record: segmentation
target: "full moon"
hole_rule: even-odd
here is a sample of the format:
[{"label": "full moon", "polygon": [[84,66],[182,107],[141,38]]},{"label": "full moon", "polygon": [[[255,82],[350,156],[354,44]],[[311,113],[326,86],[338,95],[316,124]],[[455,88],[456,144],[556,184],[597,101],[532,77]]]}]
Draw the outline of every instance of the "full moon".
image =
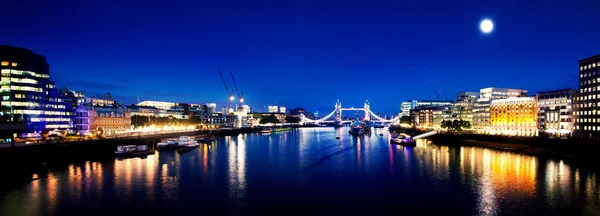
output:
[{"label": "full moon", "polygon": [[494,26],[491,20],[487,19],[481,21],[480,26],[481,31],[484,33],[490,33],[493,29]]}]

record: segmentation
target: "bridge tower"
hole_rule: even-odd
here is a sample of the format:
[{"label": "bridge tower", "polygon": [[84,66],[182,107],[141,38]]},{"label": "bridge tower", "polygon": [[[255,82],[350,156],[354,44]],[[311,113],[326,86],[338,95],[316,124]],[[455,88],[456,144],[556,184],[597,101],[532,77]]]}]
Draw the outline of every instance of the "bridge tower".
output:
[{"label": "bridge tower", "polygon": [[366,102],[364,104],[364,111],[365,115],[364,119],[365,121],[369,121],[371,120],[370,111],[370,104],[367,99]]},{"label": "bridge tower", "polygon": [[335,105],[334,123],[334,126],[342,126],[342,114],[341,107],[342,109],[341,103],[338,99]]}]

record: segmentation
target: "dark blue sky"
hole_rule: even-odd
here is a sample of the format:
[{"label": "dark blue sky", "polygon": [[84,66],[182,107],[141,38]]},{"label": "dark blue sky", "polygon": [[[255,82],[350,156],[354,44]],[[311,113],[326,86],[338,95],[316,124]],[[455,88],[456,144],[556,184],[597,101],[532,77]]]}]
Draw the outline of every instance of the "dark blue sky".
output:
[{"label": "dark blue sky", "polygon": [[[330,112],[337,98],[346,106],[360,106],[368,98],[374,110],[386,113],[397,112],[400,102],[411,99],[436,99],[428,80],[444,92],[441,98],[453,99],[457,91],[474,91],[489,86],[523,88],[531,92],[577,86],[578,60],[600,53],[600,1],[438,1],[414,4],[397,1],[178,1],[50,1],[24,1],[3,2],[0,43],[27,48],[46,56],[51,66],[51,77],[58,85],[90,92],[111,92],[117,100],[133,104],[139,95],[142,100],[160,100],[195,103],[216,102],[223,105],[226,94],[216,70],[233,71],[248,103],[256,110],[266,105],[276,103],[290,107],[302,106],[311,111]],[[495,26],[493,33],[485,36],[479,29],[479,22],[484,18],[493,19]]]}]

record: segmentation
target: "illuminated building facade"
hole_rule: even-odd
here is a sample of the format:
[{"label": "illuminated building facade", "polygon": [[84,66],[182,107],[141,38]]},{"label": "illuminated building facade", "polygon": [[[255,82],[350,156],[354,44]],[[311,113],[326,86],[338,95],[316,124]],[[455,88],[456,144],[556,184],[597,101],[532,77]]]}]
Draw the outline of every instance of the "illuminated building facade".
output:
[{"label": "illuminated building facade", "polygon": [[468,121],[472,123],[473,121],[473,111],[474,105],[476,101],[479,96],[479,92],[459,92],[456,97],[456,101],[454,103],[452,107],[452,119]]},{"label": "illuminated building facade", "polygon": [[93,94],[88,97],[85,98],[85,103],[89,105],[96,106],[114,106],[116,105],[116,101],[114,101],[112,95],[109,93],[107,93],[103,95],[99,94]]},{"label": "illuminated building facade", "polygon": [[574,112],[577,117],[576,128],[579,136],[589,138],[600,139],[600,55],[596,55],[579,61],[579,92],[574,104]]},{"label": "illuminated building facade", "polygon": [[573,106],[572,101],[575,91],[571,89],[561,89],[552,91],[540,92],[536,95],[539,110],[538,115],[538,125],[540,132],[552,136],[570,136],[574,130],[575,122],[575,117],[573,111]]},{"label": "illuminated building facade", "polygon": [[135,105],[140,106],[146,106],[155,107],[160,109],[167,110],[172,109],[170,108],[177,105],[177,104],[172,102],[168,102],[152,101],[142,101]]},{"label": "illuminated building facade", "polygon": [[153,107],[142,106],[132,105],[133,106],[128,106],[127,109],[130,113],[131,116],[148,116],[146,117],[152,116],[157,117],[159,113],[160,109]]},{"label": "illuminated building facade", "polygon": [[73,127],[72,113],[70,103],[66,102],[55,86],[55,83],[49,79],[49,66],[44,56],[34,53],[30,50],[6,45],[0,46],[0,59],[1,83],[0,94],[2,97],[0,112],[3,121],[10,122],[20,122],[26,124],[25,131],[17,135],[21,137],[40,137],[42,132],[51,130],[66,131],[72,131]]},{"label": "illuminated building facade", "polygon": [[208,107],[208,111],[212,113],[215,113],[216,111],[216,103],[207,103],[206,106]]},{"label": "illuminated building facade", "polygon": [[441,126],[441,122],[445,120],[455,120],[452,116],[452,110],[453,106],[442,106],[438,107],[432,108],[433,128],[440,128]]},{"label": "illuminated building facade", "polygon": [[85,103],[85,92],[81,90],[69,90],[67,87],[59,89],[59,92],[67,103],[70,103],[72,108],[77,108],[80,104]]},{"label": "illuminated building facade", "polygon": [[535,97],[511,97],[511,98],[491,100],[490,111],[490,134],[520,136],[538,136],[538,130],[537,124],[538,118],[538,105]]},{"label": "illuminated building facade", "polygon": [[410,112],[410,116],[411,124],[417,127],[429,128],[433,128],[434,124],[433,113],[433,111],[437,109],[437,107],[417,107],[419,108],[411,109]]},{"label": "illuminated building facade", "polygon": [[279,111],[278,106],[276,105],[272,105],[274,106],[268,106],[268,112],[271,113],[278,113]]},{"label": "illuminated building facade", "polygon": [[402,102],[400,106],[400,116],[410,116],[411,104],[412,103],[408,101],[406,102]]},{"label": "illuminated building facade", "polygon": [[473,106],[473,120],[471,124],[473,128],[476,132],[481,133],[487,134],[489,132],[490,124],[490,105],[493,100],[500,99],[505,99],[511,97],[520,97],[527,96],[527,90],[489,87],[490,88],[486,88],[480,89],[479,96],[480,97],[475,100],[475,104]]},{"label": "illuminated building facade", "polygon": [[286,113],[287,110],[285,106],[280,106],[279,109],[280,111],[278,112],[282,113]]},{"label": "illuminated building facade", "polygon": [[86,136],[94,134],[99,135],[110,136],[117,135],[131,129],[131,118],[130,113],[121,107],[113,106],[94,106],[82,104],[75,110],[75,129],[78,134]]}]

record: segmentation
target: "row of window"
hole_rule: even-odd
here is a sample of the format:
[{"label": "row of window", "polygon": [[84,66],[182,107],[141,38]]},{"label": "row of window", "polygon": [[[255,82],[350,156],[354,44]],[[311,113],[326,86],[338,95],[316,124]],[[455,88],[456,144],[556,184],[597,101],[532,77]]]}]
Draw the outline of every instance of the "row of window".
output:
[{"label": "row of window", "polygon": [[72,120],[69,118],[40,118],[34,117],[36,118],[31,118],[31,122],[69,122]]},{"label": "row of window", "polygon": [[9,85],[12,83],[10,82],[19,83],[34,84],[38,84],[38,81],[33,79],[27,78],[16,78],[6,77],[2,77],[0,80],[0,84],[3,85]]},{"label": "row of window", "polygon": [[30,71],[21,70],[3,69],[0,72],[3,76],[10,75],[8,74],[19,75],[27,75],[40,78],[49,78],[49,75],[47,74],[38,73]]},{"label": "row of window", "polygon": [[9,66],[9,62],[11,66],[16,67],[18,66],[18,63],[14,62],[3,61],[2,63],[1,61],[1,65],[4,66]]},{"label": "row of window", "polygon": [[596,99],[600,99],[600,94],[596,94],[598,95],[589,95],[577,97],[576,98],[575,100],[578,101],[587,100]]},{"label": "row of window", "polygon": [[600,131],[600,126],[596,127],[598,126],[584,126],[584,130],[587,131]]},{"label": "row of window", "polygon": [[574,107],[577,108],[585,108],[596,107],[600,107],[600,102],[596,103],[589,102],[591,103],[575,104],[574,103]]},{"label": "row of window", "polygon": [[575,115],[581,116],[584,115],[593,115],[600,114],[600,111],[594,110],[587,110],[585,111],[575,111]]},{"label": "row of window", "polygon": [[580,74],[580,78],[595,76],[597,73],[597,71],[588,71],[590,72],[585,72]]},{"label": "row of window", "polygon": [[561,104],[568,103],[572,102],[569,100],[564,99],[566,100],[541,100],[537,103],[540,105],[557,104]]},{"label": "row of window", "polygon": [[600,78],[596,78],[594,79],[584,80],[580,81],[580,86],[587,85],[591,84],[598,83],[600,82]]},{"label": "row of window", "polygon": [[49,129],[66,129],[71,128],[71,126],[66,124],[58,124],[54,125],[46,125],[46,128]]},{"label": "row of window", "polygon": [[580,71],[583,70],[584,70],[597,67],[597,66],[600,67],[600,62],[596,62],[598,63],[593,63],[586,65],[580,66]]},{"label": "row of window", "polygon": [[42,90],[41,88],[26,86],[20,86],[10,85],[12,86],[2,85],[4,86],[0,87],[0,92],[10,92],[11,90],[16,91],[25,91],[40,92],[41,94]]},{"label": "row of window", "polygon": [[581,118],[577,119],[577,122],[584,123],[600,123],[600,117],[599,119],[593,118]]},{"label": "row of window", "polygon": [[580,93],[584,93],[591,92],[600,91],[600,86],[597,87],[595,86],[593,87],[581,88],[580,91]]},{"label": "row of window", "polygon": [[[544,120],[546,119],[541,118],[537,120],[540,122],[552,123],[556,123],[560,120],[558,119],[553,119],[546,121]],[[570,122],[573,120],[570,118],[562,118],[561,117],[560,122]]]},{"label": "row of window", "polygon": [[40,114],[51,115],[67,116],[71,115],[71,112],[57,111],[53,111],[35,110],[12,110],[13,115],[14,114],[18,114],[35,115],[42,115]]}]

